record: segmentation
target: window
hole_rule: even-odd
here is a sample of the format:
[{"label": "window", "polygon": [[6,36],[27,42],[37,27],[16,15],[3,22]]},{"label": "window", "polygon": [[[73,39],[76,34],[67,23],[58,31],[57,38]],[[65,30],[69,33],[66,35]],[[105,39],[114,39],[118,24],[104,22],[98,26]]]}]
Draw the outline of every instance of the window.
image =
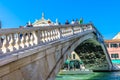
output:
[{"label": "window", "polygon": [[120,48],[120,44],[119,42],[119,46]]},{"label": "window", "polygon": [[112,47],[117,48],[119,46],[115,43],[111,43],[110,45],[111,49]]},{"label": "window", "polygon": [[111,53],[111,58],[119,58],[119,55],[116,53],[112,54]]},{"label": "window", "polygon": [[75,59],[75,54],[73,54],[73,59]]}]

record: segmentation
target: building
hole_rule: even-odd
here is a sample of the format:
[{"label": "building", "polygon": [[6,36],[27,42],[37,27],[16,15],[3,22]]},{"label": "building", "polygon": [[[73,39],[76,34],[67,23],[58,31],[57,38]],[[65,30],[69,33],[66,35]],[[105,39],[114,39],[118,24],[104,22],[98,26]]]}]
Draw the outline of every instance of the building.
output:
[{"label": "building", "polygon": [[69,56],[69,58],[67,59],[74,60],[79,60],[80,62],[80,58],[79,55],[75,52],[73,51]]},{"label": "building", "polygon": [[112,60],[120,60],[120,32],[111,40],[105,40],[106,45],[110,56]]},{"label": "building", "polygon": [[41,19],[37,20],[32,24],[34,28],[35,27],[50,26],[57,25],[59,24],[57,23],[59,23],[57,19],[56,18],[56,23],[53,22],[49,19],[45,19],[44,14],[43,12],[42,15]]}]

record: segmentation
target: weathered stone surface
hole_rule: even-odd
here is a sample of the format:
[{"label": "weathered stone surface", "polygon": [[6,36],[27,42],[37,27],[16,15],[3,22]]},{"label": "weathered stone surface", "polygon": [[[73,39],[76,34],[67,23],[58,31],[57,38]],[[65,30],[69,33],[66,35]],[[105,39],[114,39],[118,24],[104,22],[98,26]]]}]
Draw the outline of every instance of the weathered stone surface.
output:
[{"label": "weathered stone surface", "polygon": [[62,45],[58,45],[57,47],[56,45],[55,56],[55,61],[57,62],[60,58],[62,54],[62,50],[61,52],[62,48]]},{"label": "weathered stone surface", "polygon": [[31,56],[32,63],[34,61],[36,61],[44,57],[45,57],[45,51],[43,51],[41,52],[35,53],[35,54]]},{"label": "weathered stone surface", "polygon": [[31,63],[31,56],[30,56],[23,58],[9,64],[10,70],[11,71],[13,71],[26,65],[30,63]]},{"label": "weathered stone surface", "polygon": [[48,63],[46,57],[45,57],[39,60],[40,69],[40,71],[42,78],[42,80],[46,80],[47,76],[49,75],[50,71],[48,67]]},{"label": "weathered stone surface", "polygon": [[55,59],[56,63],[60,58],[61,56],[61,49],[57,50],[56,49],[55,55]]},{"label": "weathered stone surface", "polygon": [[42,80],[42,77],[41,76],[39,62],[37,61],[32,63],[28,65],[27,65],[22,68],[21,69],[22,74],[24,78],[24,80]]},{"label": "weathered stone surface", "polygon": [[49,55],[47,57],[48,67],[50,71],[52,70],[56,63],[55,64],[55,59],[54,54]]},{"label": "weathered stone surface", "polygon": [[25,80],[22,75],[20,70],[15,70],[17,71],[12,72],[9,74],[2,77],[2,80]]},{"label": "weathered stone surface", "polygon": [[0,66],[7,64],[13,61],[17,60],[17,55],[11,54],[13,55],[10,55],[4,56],[0,58]]},{"label": "weathered stone surface", "polygon": [[54,53],[56,48],[54,46],[46,50],[46,55],[50,55],[48,54]]},{"label": "weathered stone surface", "polygon": [[57,65],[54,71],[55,75],[56,73],[57,75],[60,70],[62,66],[61,61],[63,60],[60,60],[57,64]]},{"label": "weathered stone surface", "polygon": [[9,73],[10,71],[9,66],[7,65],[3,66],[1,66],[0,69],[0,77]]}]

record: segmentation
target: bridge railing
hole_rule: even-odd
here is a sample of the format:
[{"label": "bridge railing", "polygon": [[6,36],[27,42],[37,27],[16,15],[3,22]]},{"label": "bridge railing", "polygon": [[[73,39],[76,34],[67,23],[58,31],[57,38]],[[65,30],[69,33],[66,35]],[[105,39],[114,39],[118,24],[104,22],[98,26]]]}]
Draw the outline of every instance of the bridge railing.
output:
[{"label": "bridge railing", "polygon": [[47,43],[63,38],[77,34],[81,33],[81,32],[94,29],[93,25],[91,24],[81,24],[79,25],[62,25],[56,26],[40,27],[26,28],[22,28],[6,29],[0,29],[0,54],[12,53],[12,52],[20,50],[27,48],[32,47],[39,44],[39,45],[42,44]]}]

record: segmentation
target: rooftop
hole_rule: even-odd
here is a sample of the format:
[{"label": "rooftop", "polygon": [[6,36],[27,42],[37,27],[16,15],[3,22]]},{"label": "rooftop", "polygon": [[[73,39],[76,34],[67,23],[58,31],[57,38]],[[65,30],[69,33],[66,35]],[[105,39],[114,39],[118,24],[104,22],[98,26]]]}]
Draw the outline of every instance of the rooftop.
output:
[{"label": "rooftop", "polygon": [[120,41],[120,32],[115,36],[114,37],[114,38],[110,40],[105,40],[106,43],[119,43]]}]

